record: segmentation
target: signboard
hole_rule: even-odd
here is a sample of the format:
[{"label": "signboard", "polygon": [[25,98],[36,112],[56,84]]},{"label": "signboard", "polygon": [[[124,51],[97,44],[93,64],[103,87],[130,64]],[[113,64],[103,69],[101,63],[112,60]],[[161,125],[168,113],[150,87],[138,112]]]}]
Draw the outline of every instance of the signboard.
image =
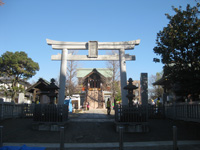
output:
[{"label": "signboard", "polygon": [[98,41],[90,41],[88,42],[89,46],[89,50],[88,48],[89,52],[89,53],[88,57],[92,58],[90,57],[95,58],[99,57],[98,56]]}]

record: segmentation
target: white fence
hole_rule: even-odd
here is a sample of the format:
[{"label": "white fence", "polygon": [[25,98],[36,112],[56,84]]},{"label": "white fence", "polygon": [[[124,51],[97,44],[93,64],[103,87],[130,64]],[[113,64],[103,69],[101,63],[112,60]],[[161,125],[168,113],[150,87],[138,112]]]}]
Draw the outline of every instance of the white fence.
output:
[{"label": "white fence", "polygon": [[177,120],[192,121],[196,122],[200,122],[200,102],[193,102],[191,103],[178,103],[170,104],[166,105],[165,110],[165,114],[167,118],[169,118]]}]

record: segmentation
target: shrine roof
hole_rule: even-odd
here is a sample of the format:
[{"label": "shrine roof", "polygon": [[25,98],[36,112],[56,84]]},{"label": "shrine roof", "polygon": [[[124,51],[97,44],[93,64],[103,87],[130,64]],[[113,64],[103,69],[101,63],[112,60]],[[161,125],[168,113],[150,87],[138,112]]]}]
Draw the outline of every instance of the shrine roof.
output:
[{"label": "shrine roof", "polygon": [[41,90],[48,90],[47,87],[47,86],[51,85],[49,84],[51,83],[46,80],[42,78],[41,77],[38,81],[27,89],[25,90],[28,92],[33,93],[34,89],[37,88]]},{"label": "shrine roof", "polygon": [[[78,68],[77,71],[77,78],[82,78],[89,74],[89,73],[93,71],[94,68]],[[112,77],[112,71],[110,69],[106,68],[95,68],[97,71],[105,77],[108,78],[108,77]]]}]

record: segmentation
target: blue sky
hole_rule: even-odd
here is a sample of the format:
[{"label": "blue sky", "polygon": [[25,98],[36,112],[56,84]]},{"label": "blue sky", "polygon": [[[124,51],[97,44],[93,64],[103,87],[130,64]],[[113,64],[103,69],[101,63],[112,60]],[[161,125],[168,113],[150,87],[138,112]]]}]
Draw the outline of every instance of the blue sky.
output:
[{"label": "blue sky", "polygon": [[[61,52],[60,50],[54,50],[46,43],[46,39],[62,41],[85,42],[95,40],[102,42],[129,41],[139,39],[141,39],[140,45],[136,46],[134,50],[130,50],[126,53],[136,56],[136,61],[127,61],[127,79],[140,80],[140,73],[148,73],[149,77],[156,74],[156,72],[161,72],[163,65],[160,63],[154,63],[152,58],[157,57],[153,52],[153,49],[156,45],[156,39],[157,33],[165,27],[168,23],[165,13],[174,14],[171,6],[177,7],[182,6],[184,10],[187,3],[195,6],[195,0],[56,0],[2,0],[5,4],[0,7],[0,56],[7,51],[25,51],[31,59],[39,63],[40,69],[35,76],[28,80],[31,82],[36,81],[41,77],[47,80],[54,78],[58,78],[60,70],[60,61],[51,61],[51,56]],[[106,62],[104,61],[93,62],[89,61],[81,61],[79,63],[81,68],[106,68]],[[88,51],[84,51],[85,55],[87,55]]]}]

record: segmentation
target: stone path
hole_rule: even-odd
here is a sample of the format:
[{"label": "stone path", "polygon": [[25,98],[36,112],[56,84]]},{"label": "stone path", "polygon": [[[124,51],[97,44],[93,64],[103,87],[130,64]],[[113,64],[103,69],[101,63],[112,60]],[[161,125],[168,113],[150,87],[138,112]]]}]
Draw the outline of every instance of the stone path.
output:
[{"label": "stone path", "polygon": [[77,115],[78,114],[70,114],[69,117],[69,122],[114,122],[114,111],[112,110],[110,115],[107,115],[107,110],[105,109],[95,109],[97,110],[93,110],[83,111]]}]

